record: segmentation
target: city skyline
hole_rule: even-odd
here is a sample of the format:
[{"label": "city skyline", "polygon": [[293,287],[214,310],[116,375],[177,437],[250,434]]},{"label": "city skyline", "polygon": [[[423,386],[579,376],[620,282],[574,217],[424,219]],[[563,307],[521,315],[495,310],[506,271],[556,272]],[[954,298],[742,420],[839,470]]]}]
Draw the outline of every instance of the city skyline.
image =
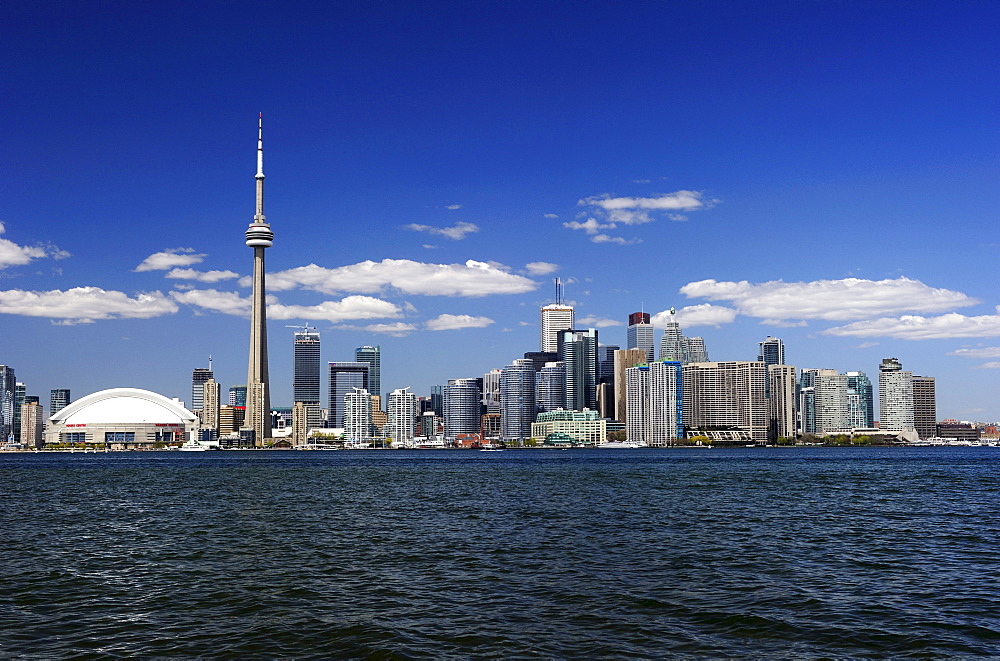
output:
[{"label": "city skyline", "polygon": [[[215,379],[226,388],[245,383],[250,272],[246,246],[236,240],[253,214],[247,186],[253,169],[249,134],[261,111],[268,119],[268,203],[282,240],[267,252],[273,405],[291,405],[293,324],[309,323],[323,333],[323,363],[352,361],[356,347],[381,346],[382,391],[408,387],[419,396],[451,379],[476,378],[539,348],[539,307],[552,302],[551,278],[561,277],[579,329],[598,328],[602,343],[625,347],[628,314],[647,310],[660,335],[672,306],[685,333],[704,338],[714,360],[750,361],[767,335],[781,338],[791,366],[877,374],[880,360],[893,355],[915,373],[936,376],[938,418],[1000,420],[993,382],[1000,366],[1000,327],[990,231],[1000,204],[991,61],[998,37],[986,30],[1000,15],[992,3],[875,6],[859,3],[543,7],[533,12],[502,4],[473,10],[452,4],[332,7],[304,3],[309,15],[266,7],[251,23],[218,7],[153,10],[125,5],[101,14],[78,2],[61,6],[58,15],[24,2],[10,7],[2,32],[9,47],[5,196],[0,197],[0,364],[10,365],[33,396],[68,387],[78,398],[105,388],[140,387],[188,402],[192,370],[214,355]],[[247,57],[257,38],[271,44],[265,56]]]}]

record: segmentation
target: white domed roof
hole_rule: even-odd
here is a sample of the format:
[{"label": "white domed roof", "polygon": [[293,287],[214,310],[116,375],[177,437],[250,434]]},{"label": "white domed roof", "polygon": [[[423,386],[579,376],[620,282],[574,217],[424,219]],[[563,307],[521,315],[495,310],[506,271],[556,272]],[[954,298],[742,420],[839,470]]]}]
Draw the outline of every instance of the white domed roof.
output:
[{"label": "white domed roof", "polygon": [[101,424],[181,424],[193,422],[197,417],[181,405],[179,401],[169,399],[152,391],[130,388],[117,388],[97,392],[75,401],[50,418],[53,423],[63,423],[68,425]]}]

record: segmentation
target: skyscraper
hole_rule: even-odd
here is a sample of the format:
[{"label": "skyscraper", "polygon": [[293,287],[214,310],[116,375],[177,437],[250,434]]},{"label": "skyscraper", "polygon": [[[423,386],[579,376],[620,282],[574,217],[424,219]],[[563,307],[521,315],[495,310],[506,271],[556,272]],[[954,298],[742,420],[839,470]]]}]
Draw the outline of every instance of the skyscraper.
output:
[{"label": "skyscraper", "polygon": [[354,387],[342,397],[342,401],[344,438],[349,442],[357,444],[368,444],[371,439],[371,396],[366,389]]},{"label": "skyscraper", "polygon": [[795,367],[781,364],[767,366],[768,378],[769,432],[769,440],[773,441],[782,438],[794,439],[796,434],[796,382]]},{"label": "skyscraper", "polygon": [[[321,356],[321,344],[319,332],[314,328],[305,325],[302,330],[294,332],[293,341],[293,402],[301,402],[311,404],[320,404]],[[318,426],[318,421],[311,421],[312,426]]]},{"label": "skyscraper", "polygon": [[14,439],[20,439],[21,408],[25,402],[26,392],[26,385],[20,382],[15,382],[14,407]]},{"label": "skyscraper", "polygon": [[545,352],[556,352],[558,344],[557,336],[559,332],[572,329],[574,325],[574,307],[560,303],[556,303],[540,307],[540,351]]},{"label": "skyscraper", "polygon": [[50,392],[50,410],[49,415],[51,416],[57,413],[70,403],[70,389],[52,389]]},{"label": "skyscraper", "polygon": [[415,425],[417,414],[416,396],[407,388],[393,390],[389,395],[387,408],[388,418],[386,437],[392,440],[394,447],[404,446],[413,441],[416,434]]},{"label": "skyscraper", "polygon": [[845,431],[851,428],[848,388],[848,377],[839,373],[834,369],[820,369],[815,372],[814,380],[815,406],[815,433],[832,433]]},{"label": "skyscraper", "polygon": [[234,406],[245,407],[246,405],[247,386],[243,385],[230,386],[229,391],[228,402],[229,406]]},{"label": "skyscraper", "polygon": [[16,384],[14,369],[10,366],[0,365],[0,442],[11,442],[19,440],[14,438],[15,416],[14,411]]},{"label": "skyscraper", "polygon": [[558,350],[566,371],[566,409],[581,411],[585,408],[596,410],[597,404],[597,358],[598,332],[595,328],[586,330],[572,330],[562,331],[558,336]]},{"label": "skyscraper", "polygon": [[366,346],[358,347],[355,352],[355,361],[368,363],[369,367],[368,376],[368,389],[371,394],[381,396],[381,381],[380,376],[381,356],[380,345],[371,346],[366,344]]},{"label": "skyscraper", "polygon": [[561,408],[565,408],[565,382],[566,374],[564,364],[560,361],[547,362],[544,367],[536,373],[536,404],[538,411],[543,412],[552,411]]},{"label": "skyscraper", "polygon": [[851,426],[855,428],[871,428],[875,425],[873,387],[871,382],[864,372],[858,371],[850,371],[846,373],[848,384],[848,397],[849,401]]},{"label": "skyscraper", "polygon": [[765,395],[766,367],[761,361],[729,361],[684,364],[683,374],[684,410],[684,425],[686,430],[730,430],[746,433],[753,441],[763,441],[767,439],[769,423],[769,405]]},{"label": "skyscraper", "polygon": [[688,357],[688,362],[709,362],[710,360],[703,337],[697,336],[693,337],[686,337],[685,341]]},{"label": "skyscraper", "polygon": [[880,429],[887,431],[902,432],[915,430],[914,417],[913,376],[912,371],[904,371],[899,360],[895,358],[886,358],[881,361],[879,369],[879,389],[880,411],[879,423]]},{"label": "skyscraper", "polygon": [[27,402],[22,405],[21,416],[21,434],[18,440],[24,448],[39,449],[43,446],[44,412],[42,406],[36,402]]},{"label": "skyscraper", "polygon": [[444,388],[443,397],[445,436],[447,440],[454,441],[459,434],[470,433],[478,433],[480,428],[480,387],[477,379],[469,378],[450,379]]},{"label": "skyscraper", "polygon": [[212,378],[203,384],[203,407],[201,411],[201,420],[202,428],[215,430],[217,433],[219,429],[220,395],[220,384]]},{"label": "skyscraper", "polygon": [[262,114],[260,115],[258,130],[256,189],[256,210],[253,220],[245,233],[246,245],[253,248],[254,254],[251,301],[251,320],[247,388],[247,406],[245,423],[246,427],[254,430],[256,446],[264,446],[264,440],[271,436],[271,425],[266,326],[265,249],[272,246],[274,235],[264,215],[264,187],[262,129]]},{"label": "skyscraper", "polygon": [[197,412],[203,409],[203,385],[210,379],[214,378],[213,371],[209,368],[195,368],[192,373],[191,400],[189,411]]},{"label": "skyscraper", "polygon": [[[648,422],[649,416],[649,364],[644,362],[633,366],[625,368],[626,413],[625,420],[627,438],[630,442],[648,444],[649,428]],[[629,351],[642,351],[639,349]]]},{"label": "skyscraper", "polygon": [[785,360],[783,340],[769,336],[763,341],[759,342],[759,348],[757,360],[766,364],[764,365],[785,365]]},{"label": "skyscraper", "polygon": [[936,402],[935,379],[931,377],[914,375],[912,379],[914,408],[914,425],[919,437],[924,439],[934,437],[936,433]]},{"label": "skyscraper", "polygon": [[501,413],[501,382],[502,370],[498,369],[492,369],[491,371],[483,375],[482,399],[482,403],[485,408],[487,413]]},{"label": "skyscraper", "polygon": [[676,310],[672,307],[669,312],[670,316],[670,320],[665,327],[660,346],[660,352],[659,359],[663,360],[678,361],[684,363],[689,362],[688,357],[687,343],[679,324],[675,318]]},{"label": "skyscraper", "polygon": [[652,362],[655,358],[655,331],[652,325],[650,325],[650,314],[643,312],[634,312],[629,315],[627,331],[627,349],[642,349],[646,354],[646,362]]},{"label": "skyscraper", "polygon": [[661,447],[675,444],[676,440],[684,437],[683,414],[683,379],[682,364],[678,361],[660,361],[649,364],[648,434],[646,440],[650,446]]},{"label": "skyscraper", "polygon": [[[369,364],[361,362],[329,362],[329,417],[330,427],[341,428],[345,426],[344,415],[344,397],[348,394],[361,389],[368,391]],[[369,422],[370,418],[370,403],[369,405]]]},{"label": "skyscraper", "polygon": [[535,421],[536,411],[536,375],[532,361],[528,359],[516,359],[509,365],[505,366],[501,372],[500,385],[501,413],[501,438],[506,442],[522,443],[531,437],[531,424]]},{"label": "skyscraper", "polygon": [[627,423],[628,402],[627,397],[628,384],[627,377],[627,369],[648,362],[647,358],[648,354],[640,348],[620,350],[614,352],[615,386],[616,418],[619,422]]}]

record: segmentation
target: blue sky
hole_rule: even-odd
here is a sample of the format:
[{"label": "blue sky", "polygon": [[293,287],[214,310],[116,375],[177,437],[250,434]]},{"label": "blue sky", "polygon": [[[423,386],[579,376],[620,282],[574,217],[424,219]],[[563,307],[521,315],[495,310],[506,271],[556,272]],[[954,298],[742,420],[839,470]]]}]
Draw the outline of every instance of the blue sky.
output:
[{"label": "blue sky", "polygon": [[561,276],[583,326],[598,326],[603,343],[624,344],[627,313],[676,309],[687,334],[703,336],[713,360],[752,360],[766,335],[782,337],[791,365],[876,373],[881,357],[896,356],[913,372],[937,377],[939,418],[999,420],[1000,317],[994,228],[1000,207],[997,114],[1000,5],[994,2],[572,2],[178,3],[152,9],[147,3],[9,3],[3,9],[0,119],[6,130],[0,149],[0,363],[11,364],[32,395],[68,386],[76,397],[107,387],[135,386],[188,400],[191,370],[212,358],[223,387],[245,382],[248,329],[245,280],[253,261],[242,235],[253,215],[256,121],[264,113],[266,215],[277,238],[267,253],[271,305],[269,329],[273,402],[291,403],[291,326],[308,322],[322,331],[324,361],[349,360],[359,344],[382,345],[384,390],[410,385],[419,395],[449,378],[478,376],[538,347],[537,307],[552,301],[552,277]]}]

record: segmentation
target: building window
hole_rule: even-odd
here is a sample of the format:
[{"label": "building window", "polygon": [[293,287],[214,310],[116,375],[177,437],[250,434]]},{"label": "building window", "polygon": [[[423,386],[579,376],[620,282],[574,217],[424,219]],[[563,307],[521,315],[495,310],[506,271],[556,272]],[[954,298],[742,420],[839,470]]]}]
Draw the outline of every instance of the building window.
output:
[{"label": "building window", "polygon": [[62,435],[62,442],[67,443],[82,443],[86,442],[86,432],[69,432]]},{"label": "building window", "polygon": [[134,443],[135,437],[134,432],[105,432],[105,443]]}]

